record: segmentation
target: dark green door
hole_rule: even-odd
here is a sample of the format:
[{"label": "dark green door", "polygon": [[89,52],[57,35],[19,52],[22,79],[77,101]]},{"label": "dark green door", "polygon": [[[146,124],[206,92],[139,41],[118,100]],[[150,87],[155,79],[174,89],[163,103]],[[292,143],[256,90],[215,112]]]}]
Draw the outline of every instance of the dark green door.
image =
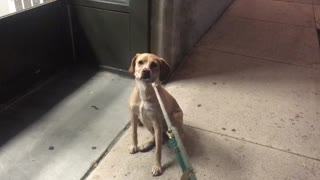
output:
[{"label": "dark green door", "polygon": [[127,70],[130,64],[131,57],[137,52],[149,52],[149,15],[148,10],[149,4],[149,0],[71,0],[71,9],[75,49],[76,56],[78,61],[88,63],[125,70]]}]

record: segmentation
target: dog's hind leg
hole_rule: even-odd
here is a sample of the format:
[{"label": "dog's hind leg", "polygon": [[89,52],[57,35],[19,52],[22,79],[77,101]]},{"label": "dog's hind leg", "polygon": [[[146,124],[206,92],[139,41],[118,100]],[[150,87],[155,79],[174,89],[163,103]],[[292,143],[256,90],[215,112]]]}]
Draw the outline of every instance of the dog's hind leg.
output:
[{"label": "dog's hind leg", "polygon": [[152,150],[155,145],[155,142],[154,131],[152,127],[146,126],[148,130],[151,134],[152,135],[152,139],[149,141],[140,146],[139,147],[140,152],[146,152]]},{"label": "dog's hind leg", "polygon": [[139,118],[138,120],[138,126],[142,127],[143,125],[143,124]]},{"label": "dog's hind leg", "polygon": [[151,140],[147,142],[140,146],[139,147],[139,151],[142,152],[147,152],[151,150],[152,150],[155,145],[155,140],[154,135]]}]

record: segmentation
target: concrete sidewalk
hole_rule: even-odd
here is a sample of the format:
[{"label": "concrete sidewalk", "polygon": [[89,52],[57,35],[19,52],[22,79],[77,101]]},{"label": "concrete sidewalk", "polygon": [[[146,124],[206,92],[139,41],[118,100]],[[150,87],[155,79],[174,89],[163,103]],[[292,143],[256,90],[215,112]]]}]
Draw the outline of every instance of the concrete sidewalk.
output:
[{"label": "concrete sidewalk", "polygon": [[[198,179],[254,179],[288,179],[315,180],[320,179],[320,69],[319,43],[317,34],[314,10],[318,8],[315,0],[285,0],[281,1],[265,0],[236,0],[220,19],[201,40],[177,72],[171,83],[167,85],[168,91],[177,99],[185,114],[186,146],[197,175]],[[94,180],[117,179],[180,179],[181,173],[172,151],[164,146],[162,160],[165,171],[162,176],[153,178],[150,171],[154,161],[153,151],[131,155],[128,150],[130,143],[130,130],[128,130],[108,153],[87,179]],[[145,129],[139,128],[139,142],[143,143],[150,136]]]}]

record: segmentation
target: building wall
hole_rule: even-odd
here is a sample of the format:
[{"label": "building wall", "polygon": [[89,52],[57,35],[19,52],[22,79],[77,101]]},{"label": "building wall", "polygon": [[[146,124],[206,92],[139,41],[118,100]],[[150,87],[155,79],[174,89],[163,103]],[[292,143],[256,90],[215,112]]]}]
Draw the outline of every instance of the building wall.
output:
[{"label": "building wall", "polygon": [[151,52],[157,54],[165,59],[174,67],[184,58],[191,49],[199,40],[202,36],[215,22],[232,1],[233,0],[176,0],[172,1],[170,0],[158,0],[156,1],[152,1],[151,10]]}]

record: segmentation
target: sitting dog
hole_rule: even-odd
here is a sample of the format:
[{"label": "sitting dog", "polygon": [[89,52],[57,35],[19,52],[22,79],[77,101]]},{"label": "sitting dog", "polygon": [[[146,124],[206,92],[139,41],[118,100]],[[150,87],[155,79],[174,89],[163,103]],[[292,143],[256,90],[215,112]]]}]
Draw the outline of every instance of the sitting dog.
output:
[{"label": "sitting dog", "polygon": [[[141,54],[137,54],[132,60],[131,65],[128,71],[135,76],[135,85],[129,103],[131,117],[132,133],[132,145],[128,148],[131,154],[137,153],[139,151],[143,152],[155,147],[155,163],[151,170],[154,177],[162,174],[161,159],[161,150],[163,142],[163,134],[167,131],[168,127],[167,126],[154,90],[152,84],[153,83],[157,84],[158,91],[171,121],[172,121],[172,125],[176,127],[181,137],[183,136],[183,112],[176,101],[161,85],[161,81],[165,80],[170,72],[170,67],[164,59],[160,58],[153,54],[145,53]],[[141,146],[138,146],[137,131],[137,127],[141,122],[148,130],[152,135],[152,139]]]}]

